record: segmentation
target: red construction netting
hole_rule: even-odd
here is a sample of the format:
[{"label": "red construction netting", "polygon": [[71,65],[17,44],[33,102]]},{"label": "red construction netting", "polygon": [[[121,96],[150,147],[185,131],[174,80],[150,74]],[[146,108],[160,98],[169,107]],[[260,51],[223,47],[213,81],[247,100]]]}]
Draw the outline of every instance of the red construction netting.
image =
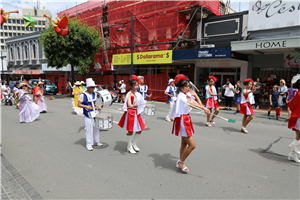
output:
[{"label": "red construction netting", "polygon": [[[168,99],[164,92],[168,86],[168,77],[169,77],[168,73],[163,73],[159,74],[152,74],[142,75],[144,76],[145,84],[146,85],[148,86],[148,94],[151,94],[152,92],[152,97],[146,99],[148,100],[167,101]],[[118,84],[120,80],[124,80],[126,85],[126,91],[127,93],[130,89],[129,83],[128,81],[130,76],[118,75],[117,82]]]},{"label": "red construction netting", "polygon": [[112,75],[89,75],[83,76],[77,75],[77,79],[75,80],[80,81],[86,81],[87,78],[92,78],[98,86],[99,85],[108,85],[112,87],[113,87],[114,76]]}]

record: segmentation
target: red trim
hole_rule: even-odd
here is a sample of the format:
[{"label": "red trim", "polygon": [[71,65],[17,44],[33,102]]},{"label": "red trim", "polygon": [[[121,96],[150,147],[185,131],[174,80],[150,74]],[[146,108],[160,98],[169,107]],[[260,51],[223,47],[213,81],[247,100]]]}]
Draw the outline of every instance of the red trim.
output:
[{"label": "red trim", "polygon": [[118,125],[122,128],[124,128],[126,116],[127,114],[127,123],[126,130],[130,132],[133,132],[135,119],[135,115],[137,115],[138,123],[139,121],[139,124],[142,130],[145,130],[146,128],[144,123],[143,120],[139,114],[138,116],[137,113],[137,109],[128,108],[128,111],[124,112],[124,113]]},{"label": "red trim", "polygon": [[[246,103],[241,104],[240,113],[246,115],[254,115],[254,113],[250,102],[246,102]],[[252,114],[247,114],[247,107],[248,107],[251,113]]]},{"label": "red trim", "polygon": [[175,130],[175,135],[178,136],[179,136],[179,133],[181,125],[181,119],[183,118],[184,125],[187,133],[187,137],[191,137],[192,136],[194,132],[194,128],[193,127],[191,118],[189,114],[185,115],[181,115],[180,117],[177,117],[175,118],[173,123],[172,134],[174,134],[174,128]]}]

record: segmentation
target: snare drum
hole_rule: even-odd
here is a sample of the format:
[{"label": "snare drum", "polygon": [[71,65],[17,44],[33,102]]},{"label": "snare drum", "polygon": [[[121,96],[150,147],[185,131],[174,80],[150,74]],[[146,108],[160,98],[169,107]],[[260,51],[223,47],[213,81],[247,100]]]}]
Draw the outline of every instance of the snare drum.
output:
[{"label": "snare drum", "polygon": [[151,104],[146,104],[144,109],[144,113],[148,116],[154,116],[156,111],[156,109],[155,105]]},{"label": "snare drum", "polygon": [[99,106],[100,104],[102,108],[106,108],[112,105],[112,98],[111,93],[107,90],[103,90],[101,91],[97,91],[95,92],[97,96],[97,103]]},{"label": "snare drum", "polygon": [[113,118],[112,114],[104,113],[100,113],[102,114],[98,114],[95,118],[95,127],[99,129],[100,130],[107,130],[113,127]]},{"label": "snare drum", "polygon": [[177,99],[178,98],[174,96],[172,97],[171,98],[173,102],[176,102]]}]

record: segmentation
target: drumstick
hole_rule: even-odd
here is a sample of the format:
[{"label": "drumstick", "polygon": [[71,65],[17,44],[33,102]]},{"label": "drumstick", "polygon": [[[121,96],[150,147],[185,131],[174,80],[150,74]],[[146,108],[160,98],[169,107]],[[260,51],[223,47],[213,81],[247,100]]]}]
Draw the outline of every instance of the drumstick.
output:
[{"label": "drumstick", "polygon": [[[213,115],[216,117],[218,117],[226,121],[231,123],[235,123],[235,120],[225,118],[218,115],[212,114]],[[203,110],[188,103],[187,106],[189,106],[199,110],[203,111]]]}]

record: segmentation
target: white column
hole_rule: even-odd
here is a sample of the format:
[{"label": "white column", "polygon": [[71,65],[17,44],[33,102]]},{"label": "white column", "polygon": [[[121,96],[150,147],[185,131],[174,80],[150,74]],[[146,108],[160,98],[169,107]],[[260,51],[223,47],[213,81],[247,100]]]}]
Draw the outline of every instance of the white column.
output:
[{"label": "white column", "polygon": [[13,49],[14,55],[13,54],[14,59],[15,66],[17,63],[17,55],[16,57],[17,53],[16,54],[17,50],[17,47],[16,49],[17,44],[13,44]]},{"label": "white column", "polygon": [[23,47],[23,43],[19,43],[19,47],[18,45],[20,53],[20,65],[23,65],[23,53],[22,49],[23,51],[22,45]]},{"label": "white column", "polygon": [[29,60],[29,64],[32,64],[32,54],[31,50],[32,52],[32,47],[30,46],[32,46],[30,41],[28,41],[28,47],[27,45],[28,49],[28,54]]},{"label": "white column", "polygon": [[10,48],[10,46],[8,45],[6,45],[7,51],[8,61],[11,61]]},{"label": "white column", "polygon": [[37,39],[35,43],[36,48],[36,52],[37,64],[40,64],[39,51],[39,43]]}]

